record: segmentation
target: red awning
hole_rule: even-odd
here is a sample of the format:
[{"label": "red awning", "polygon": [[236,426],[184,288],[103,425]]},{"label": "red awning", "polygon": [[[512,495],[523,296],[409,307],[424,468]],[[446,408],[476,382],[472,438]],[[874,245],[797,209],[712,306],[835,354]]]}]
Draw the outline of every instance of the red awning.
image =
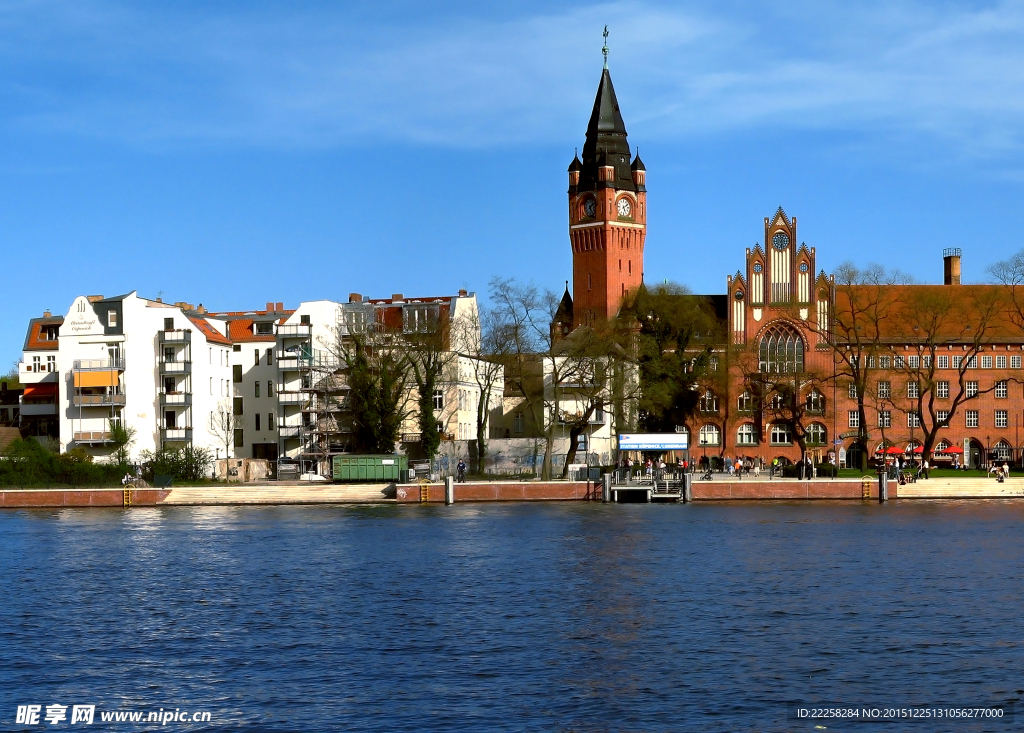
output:
[{"label": "red awning", "polygon": [[52,397],[57,395],[57,383],[39,383],[41,384],[27,385],[24,388],[23,396],[31,398],[38,397]]}]

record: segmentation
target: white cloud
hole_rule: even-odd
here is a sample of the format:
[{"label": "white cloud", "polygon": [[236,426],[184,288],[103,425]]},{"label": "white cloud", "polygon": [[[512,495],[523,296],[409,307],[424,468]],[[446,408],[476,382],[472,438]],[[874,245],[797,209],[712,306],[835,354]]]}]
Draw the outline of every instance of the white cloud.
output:
[{"label": "white cloud", "polygon": [[169,6],[144,12],[137,6],[71,3],[61,12],[31,3],[9,6],[0,15],[0,59],[10,71],[0,90],[6,126],[116,138],[143,145],[204,142],[269,146],[326,146],[394,141],[468,147],[564,140],[566,128],[576,134],[591,102],[600,66],[600,27],[611,25],[612,68],[628,124],[650,140],[760,128],[855,129],[906,137],[923,136],[948,143],[958,155],[998,155],[1020,146],[1024,115],[1024,15],[1020,3],[995,3],[982,7],[917,3],[800,3],[774,11],[719,3],[691,11],[650,3],[620,2],[499,19],[422,15],[400,23],[355,17],[340,5],[304,6],[300,11],[227,10],[188,15]]}]

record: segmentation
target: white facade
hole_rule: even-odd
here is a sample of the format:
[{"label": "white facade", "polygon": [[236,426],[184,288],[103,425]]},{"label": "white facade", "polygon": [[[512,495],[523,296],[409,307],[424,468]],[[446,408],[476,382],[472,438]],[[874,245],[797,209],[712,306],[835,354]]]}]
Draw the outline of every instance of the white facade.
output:
[{"label": "white facade", "polygon": [[[113,449],[110,432],[112,422],[135,428],[134,442],[129,449],[133,460],[143,451],[155,451],[165,447],[179,447],[187,443],[208,448],[212,455],[221,442],[212,430],[208,416],[216,410],[219,399],[215,391],[230,378],[230,345],[213,341],[225,341],[225,324],[211,319],[190,318],[180,307],[140,298],[134,293],[113,298],[76,297],[60,327],[57,352],[25,351],[20,371],[30,382],[56,381],[57,389],[56,406],[61,451],[82,446],[99,460],[109,457]],[[53,366],[35,371],[36,356],[53,356]],[[192,319],[202,320],[203,329]]]}]

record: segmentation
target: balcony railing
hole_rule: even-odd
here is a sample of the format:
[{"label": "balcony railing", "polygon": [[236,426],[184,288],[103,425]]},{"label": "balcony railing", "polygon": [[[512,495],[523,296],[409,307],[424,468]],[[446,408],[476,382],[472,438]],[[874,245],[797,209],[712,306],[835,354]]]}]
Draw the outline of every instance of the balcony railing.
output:
[{"label": "balcony railing", "polygon": [[73,371],[79,371],[102,370],[125,370],[125,358],[120,358],[87,360],[89,359],[73,360]]},{"label": "balcony railing", "polygon": [[192,403],[192,393],[188,392],[180,392],[174,393],[160,392],[160,402],[162,406],[190,406]]},{"label": "balcony railing", "polygon": [[311,337],[311,324],[282,324],[277,327],[277,336],[303,337]]},{"label": "balcony railing", "polygon": [[183,428],[161,428],[161,439],[165,442],[191,442],[192,438],[192,428],[187,427]]},{"label": "balcony railing", "polygon": [[298,426],[280,426],[278,430],[280,438],[296,438],[300,437],[302,428]]},{"label": "balcony railing", "polygon": [[126,394],[99,394],[97,395],[73,395],[72,402],[75,407],[95,406],[124,406],[126,403]]},{"label": "balcony railing", "polygon": [[164,330],[159,332],[159,341],[162,343],[190,343],[191,339],[191,329],[174,329],[170,330]]},{"label": "balcony railing", "polygon": [[307,400],[307,396],[303,392],[295,391],[279,390],[277,394],[279,404],[301,404]]},{"label": "balcony railing", "polygon": [[190,374],[192,370],[192,361],[167,361],[161,360],[160,365],[160,370],[161,374]]},{"label": "balcony railing", "polygon": [[73,434],[75,443],[95,444],[108,443],[112,442],[111,432],[107,431],[75,431]]}]

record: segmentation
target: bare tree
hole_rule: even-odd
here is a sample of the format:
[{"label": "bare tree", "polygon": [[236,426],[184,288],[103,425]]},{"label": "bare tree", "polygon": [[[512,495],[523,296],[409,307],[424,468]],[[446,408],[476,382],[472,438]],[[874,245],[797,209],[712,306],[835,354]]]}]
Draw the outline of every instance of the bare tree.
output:
[{"label": "bare tree", "polygon": [[497,311],[478,309],[452,323],[452,338],[460,356],[465,357],[471,378],[479,391],[479,399],[475,407],[475,471],[482,473],[486,468],[487,445],[487,434],[492,404],[496,396],[500,401],[503,388],[503,362],[509,351],[508,345],[502,337]]},{"label": "bare tree", "polygon": [[234,436],[237,422],[233,407],[233,402],[229,397],[219,402],[216,410],[211,417],[210,431],[224,448],[224,458],[229,459],[234,445]]}]

